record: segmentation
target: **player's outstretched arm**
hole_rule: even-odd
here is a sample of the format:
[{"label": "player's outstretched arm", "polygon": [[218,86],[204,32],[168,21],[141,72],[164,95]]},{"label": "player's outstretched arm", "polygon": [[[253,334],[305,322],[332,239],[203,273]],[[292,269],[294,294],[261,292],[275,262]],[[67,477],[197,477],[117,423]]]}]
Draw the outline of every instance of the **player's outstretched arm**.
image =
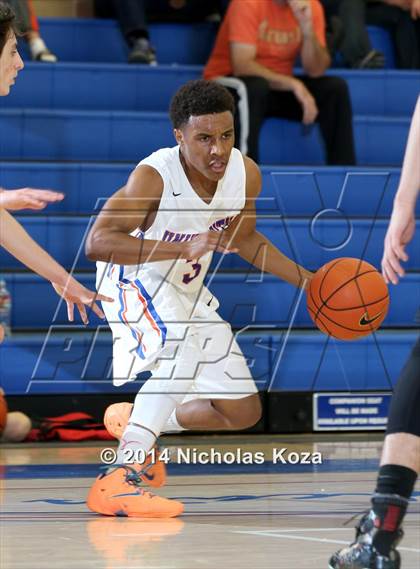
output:
[{"label": "player's outstretched arm", "polygon": [[406,246],[413,238],[415,230],[415,208],[420,189],[420,168],[418,163],[420,154],[420,98],[419,96],[412,120],[405,155],[399,187],[395,199],[392,213],[384,244],[384,252],[382,260],[382,273],[387,283],[398,284],[399,278],[404,276],[405,272],[400,262],[409,260],[405,250]]},{"label": "player's outstretched arm", "polygon": [[44,209],[48,204],[58,202],[64,200],[64,194],[58,192],[47,190],[42,190],[30,188],[21,188],[23,189],[10,190],[0,189],[0,207],[12,211],[16,211],[25,209],[38,210]]},{"label": "player's outstretched arm", "polygon": [[77,281],[41,247],[34,241],[20,224],[4,209],[0,209],[0,244],[11,254],[29,268],[51,282],[58,293],[67,303],[69,320],[73,321],[74,305],[78,308],[83,322],[87,323],[86,304],[100,317],[104,319],[104,314],[95,303],[95,300],[112,301],[113,299],[95,293],[87,289]]},{"label": "player's outstretched arm", "polygon": [[247,185],[246,192],[247,198],[245,208],[226,232],[225,241],[228,247],[235,247],[241,257],[259,269],[272,274],[298,287],[304,288],[312,278],[313,274],[283,254],[263,235],[256,230],[256,209],[255,204],[261,189],[261,174],[256,164],[250,158],[244,158],[247,176]]}]

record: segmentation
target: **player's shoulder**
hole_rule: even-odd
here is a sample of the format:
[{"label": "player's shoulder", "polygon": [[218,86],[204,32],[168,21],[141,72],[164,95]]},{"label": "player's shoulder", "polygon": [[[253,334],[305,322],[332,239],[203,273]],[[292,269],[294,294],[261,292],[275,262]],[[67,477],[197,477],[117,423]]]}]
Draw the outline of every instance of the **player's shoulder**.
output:
[{"label": "player's shoulder", "polygon": [[178,160],[179,153],[179,149],[178,145],[173,147],[168,147],[162,148],[154,152],[140,161],[137,167],[144,165],[148,165],[153,167],[158,170],[164,168]]},{"label": "player's shoulder", "polygon": [[132,172],[126,186],[126,195],[129,197],[155,198],[160,198],[163,192],[164,183],[161,175],[157,169],[147,164],[139,164]]},{"label": "player's shoulder", "polygon": [[260,169],[253,159],[247,156],[243,156],[244,165],[245,167],[246,177],[247,195],[251,195],[258,194],[261,188],[262,178]]},{"label": "player's shoulder", "polygon": [[178,158],[178,146],[159,149],[140,161],[132,173],[130,179],[132,190],[135,194],[147,195],[154,198],[162,195],[164,184],[164,180],[168,171]]}]

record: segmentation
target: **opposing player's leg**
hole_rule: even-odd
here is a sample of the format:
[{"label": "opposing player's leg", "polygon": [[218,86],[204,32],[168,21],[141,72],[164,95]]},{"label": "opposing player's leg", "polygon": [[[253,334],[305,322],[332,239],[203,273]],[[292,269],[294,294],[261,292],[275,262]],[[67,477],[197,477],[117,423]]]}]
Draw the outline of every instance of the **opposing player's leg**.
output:
[{"label": "opposing player's leg", "polygon": [[420,470],[420,415],[418,411],[420,407],[420,338],[416,344],[402,372],[393,396],[388,423],[387,434],[384,445],[376,489],[371,501],[372,506],[370,512],[364,516],[356,529],[356,540],[350,547],[340,550],[330,559],[329,565],[330,569],[399,569],[401,565],[400,556],[396,548],[403,535],[402,523]]}]

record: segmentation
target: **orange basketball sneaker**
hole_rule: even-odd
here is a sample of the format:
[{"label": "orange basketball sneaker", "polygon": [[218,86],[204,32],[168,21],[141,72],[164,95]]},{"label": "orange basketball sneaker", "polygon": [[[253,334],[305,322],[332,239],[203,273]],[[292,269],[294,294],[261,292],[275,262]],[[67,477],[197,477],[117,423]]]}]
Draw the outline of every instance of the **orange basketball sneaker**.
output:
[{"label": "orange basketball sneaker", "polygon": [[[126,402],[112,404],[106,409],[103,420],[105,427],[109,433],[117,439],[120,440],[131,415],[133,404]],[[152,487],[161,487],[165,485],[166,481],[166,467],[164,462],[159,459],[159,453],[156,451],[156,460],[152,464],[152,457],[150,454],[143,465],[142,465],[144,472],[140,475],[144,483]]]},{"label": "orange basketball sneaker", "polygon": [[140,465],[133,464],[120,466],[105,474],[101,474],[92,485],[87,498],[87,507],[94,512],[111,516],[121,516],[147,518],[171,518],[180,515],[184,509],[183,503],[155,495],[141,488],[142,480],[142,469]]}]

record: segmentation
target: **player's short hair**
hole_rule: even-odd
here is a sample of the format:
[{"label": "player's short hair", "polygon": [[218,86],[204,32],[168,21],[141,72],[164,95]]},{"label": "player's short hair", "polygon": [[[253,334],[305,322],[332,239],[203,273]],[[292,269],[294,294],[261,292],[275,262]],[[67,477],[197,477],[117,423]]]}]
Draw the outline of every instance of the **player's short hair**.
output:
[{"label": "player's short hair", "polygon": [[215,82],[200,79],[190,81],[180,87],[173,97],[170,106],[170,117],[174,128],[180,128],[187,123],[191,116],[198,116],[210,114],[221,113],[229,111],[234,114],[235,105],[234,98],[226,88]]},{"label": "player's short hair", "polygon": [[9,38],[11,33],[17,33],[15,14],[10,5],[0,1],[0,56],[2,53],[5,45]]}]

